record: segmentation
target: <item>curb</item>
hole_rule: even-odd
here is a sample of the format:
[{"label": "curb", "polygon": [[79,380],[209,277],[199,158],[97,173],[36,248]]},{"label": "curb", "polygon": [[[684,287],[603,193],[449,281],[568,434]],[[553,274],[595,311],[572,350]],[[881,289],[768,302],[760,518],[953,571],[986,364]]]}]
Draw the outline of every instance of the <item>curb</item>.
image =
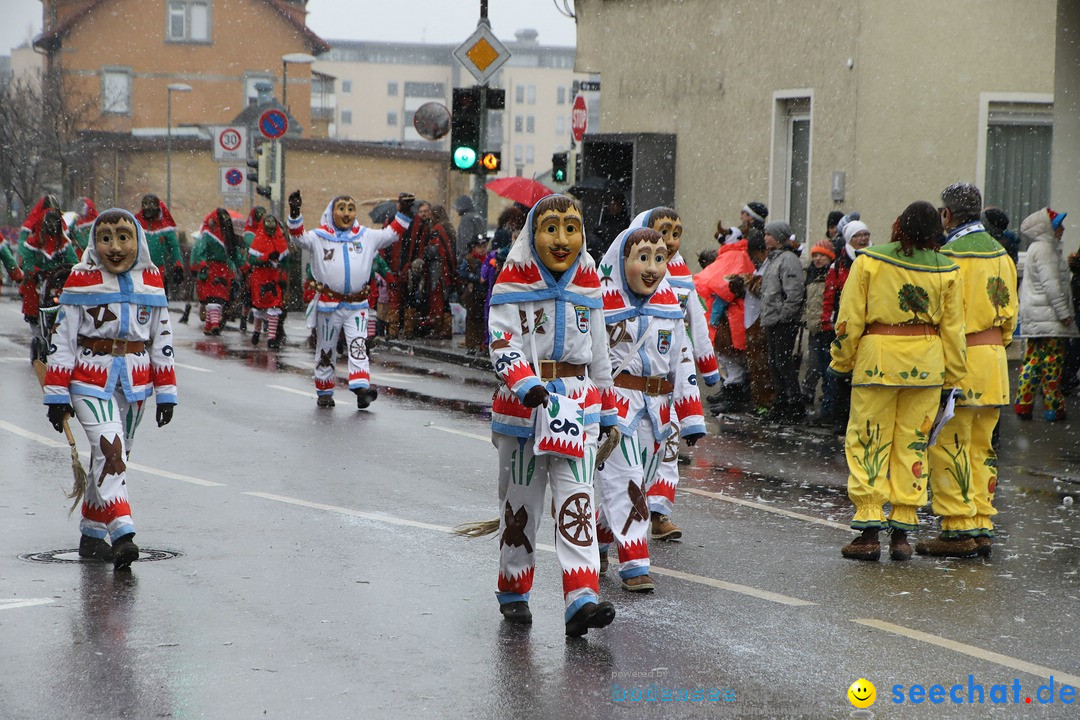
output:
[{"label": "curb", "polygon": [[471,356],[435,347],[382,337],[377,337],[379,345],[406,354],[425,357],[478,370],[492,371],[492,365],[487,356]]}]

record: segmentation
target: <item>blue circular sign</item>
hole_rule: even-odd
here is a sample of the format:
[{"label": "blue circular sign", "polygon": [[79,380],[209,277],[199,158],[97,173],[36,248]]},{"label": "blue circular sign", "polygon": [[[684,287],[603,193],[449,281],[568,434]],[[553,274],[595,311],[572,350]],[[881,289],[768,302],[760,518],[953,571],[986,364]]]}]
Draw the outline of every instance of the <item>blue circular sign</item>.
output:
[{"label": "blue circular sign", "polygon": [[288,128],[288,119],[283,111],[275,109],[269,109],[261,114],[258,123],[260,132],[267,138],[273,140],[281,138],[286,132]]},{"label": "blue circular sign", "polygon": [[228,185],[234,187],[238,186],[244,181],[244,173],[240,170],[236,168],[230,168],[225,175],[225,180]]}]

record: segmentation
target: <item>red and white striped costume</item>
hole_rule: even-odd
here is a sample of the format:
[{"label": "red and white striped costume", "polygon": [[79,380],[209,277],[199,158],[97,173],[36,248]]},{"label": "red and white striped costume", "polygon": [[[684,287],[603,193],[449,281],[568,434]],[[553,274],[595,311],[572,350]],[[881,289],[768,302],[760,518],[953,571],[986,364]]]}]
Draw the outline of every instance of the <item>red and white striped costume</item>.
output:
[{"label": "red and white striped costume", "polygon": [[[538,258],[533,239],[534,208],[526,218],[525,227],[509,251],[505,266],[493,286],[489,317],[490,359],[502,383],[493,397],[492,418],[493,441],[499,454],[500,561],[496,596],[501,604],[528,600],[534,574],[537,526],[546,510],[545,491],[550,485],[556,518],[555,548],[561,569],[566,621],[584,605],[598,601],[599,555],[596,542],[593,485],[596,445],[601,426],[615,425],[614,407],[603,402],[612,383],[599,282],[593,261],[583,247],[572,266],[556,280]],[[542,384],[550,391],[578,400],[582,404],[586,437],[584,459],[572,460],[533,452],[533,415],[537,410],[526,408],[522,401],[530,389]],[[585,366],[585,374],[542,381],[533,370],[549,361]]]},{"label": "red and white striped costume", "polygon": [[[135,531],[128,501],[126,462],[147,399],[154,394],[158,403],[177,403],[171,329],[161,274],[151,260],[145,234],[133,215],[127,213],[138,232],[138,256],[131,270],[117,275],[102,269],[91,229],[90,240],[81,262],[72,269],[64,288],[45,379],[44,404],[71,404],[90,442],[91,460],[80,528],[83,536],[116,539]],[[93,342],[112,342],[113,352],[105,352],[85,346]],[[127,352],[126,341],[145,343],[139,352]]]},{"label": "red and white striped costume", "polygon": [[608,391],[617,410],[619,429],[623,436],[618,449],[613,452],[598,472],[597,485],[600,496],[599,531],[602,553],[611,542],[617,543],[622,579],[648,574],[649,558],[647,540],[650,518],[646,492],[656,473],[664,441],[673,433],[673,414],[679,418],[682,436],[705,434],[705,423],[697,386],[695,368],[678,298],[665,278],[646,299],[630,291],[624,274],[624,245],[635,227],[622,231],[608,249],[600,265],[611,364],[621,375],[652,379],[659,389],[661,380],[672,384],[673,390],[644,391],[612,386]]}]

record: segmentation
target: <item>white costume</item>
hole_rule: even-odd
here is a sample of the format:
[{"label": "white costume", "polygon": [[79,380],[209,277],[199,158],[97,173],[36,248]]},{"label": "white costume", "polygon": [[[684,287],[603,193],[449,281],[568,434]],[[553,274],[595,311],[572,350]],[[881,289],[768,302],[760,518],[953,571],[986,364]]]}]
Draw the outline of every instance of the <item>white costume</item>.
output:
[{"label": "white costume", "polygon": [[[680,253],[676,253],[668,262],[667,281],[678,300],[683,312],[684,324],[688,334],[696,367],[707,386],[712,387],[720,380],[717,357],[710,337],[704,304],[697,293],[692,274]],[[667,515],[672,513],[676,489],[679,481],[678,458],[679,438],[681,434],[681,420],[677,414],[671,418],[672,431],[662,450],[660,464],[654,480],[648,487],[649,511]],[[650,227],[650,217],[654,209],[637,215],[629,228]]]},{"label": "white costume", "polygon": [[677,297],[665,278],[649,298],[638,296],[629,289],[624,272],[624,246],[634,227],[622,232],[609,247],[600,265],[606,322],[609,336],[611,363],[617,372],[612,390],[623,440],[599,470],[597,484],[600,497],[599,531],[602,553],[610,542],[617,542],[621,578],[626,579],[648,574],[649,558],[647,539],[650,517],[646,492],[658,469],[660,448],[672,432],[672,409],[681,420],[682,436],[705,434],[705,426],[691,350]]},{"label": "white costume", "polygon": [[[556,280],[538,258],[533,241],[534,208],[529,214],[492,291],[489,321],[491,361],[502,383],[493,398],[492,415],[493,440],[499,455],[500,562],[497,591],[500,604],[529,600],[535,564],[536,532],[542,514],[546,513],[545,488],[551,487],[556,523],[555,546],[562,574],[566,621],[585,604],[598,602],[599,555],[596,542],[593,479],[597,439],[601,425],[614,426],[614,408],[601,403],[612,383],[599,282],[594,263],[583,246],[575,263]],[[527,409],[522,402],[529,390],[542,384],[550,391],[576,400],[582,404],[585,435],[585,457],[576,461],[533,452],[533,414],[545,408]]]},{"label": "white costume", "polygon": [[129,212],[122,211],[137,229],[138,250],[135,262],[129,270],[117,275],[102,269],[94,238],[95,223],[82,261],[73,267],[60,298],[60,309],[45,379],[44,404],[71,404],[90,442],[91,458],[80,526],[82,535],[100,539],[116,539],[135,531],[128,501],[125,464],[147,399],[154,394],[158,403],[177,403],[172,340],[162,276],[152,261],[143,228]]},{"label": "white costume", "polygon": [[304,232],[303,216],[288,219],[289,232],[294,241],[311,253],[311,272],[318,286],[317,295],[308,308],[309,326],[317,329],[316,366],[314,373],[317,395],[332,397],[335,385],[334,367],[338,334],[343,327],[349,355],[349,390],[367,389],[370,385],[370,374],[367,350],[368,323],[371,312],[368,299],[373,260],[378,251],[398,241],[408,228],[411,220],[399,212],[387,228],[377,230],[362,226],[356,221],[346,230],[338,230],[333,222],[333,199],[322,215],[320,228]]}]

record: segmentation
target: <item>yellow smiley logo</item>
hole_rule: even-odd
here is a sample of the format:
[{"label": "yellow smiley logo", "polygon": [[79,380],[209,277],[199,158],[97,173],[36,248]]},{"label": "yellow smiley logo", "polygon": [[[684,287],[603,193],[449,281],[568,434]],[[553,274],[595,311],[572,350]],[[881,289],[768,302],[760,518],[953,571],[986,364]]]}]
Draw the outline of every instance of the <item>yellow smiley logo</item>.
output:
[{"label": "yellow smiley logo", "polygon": [[875,686],[864,678],[860,678],[851,685],[848,690],[848,696],[849,700],[854,707],[862,709],[870,707],[876,701],[876,690]]}]

